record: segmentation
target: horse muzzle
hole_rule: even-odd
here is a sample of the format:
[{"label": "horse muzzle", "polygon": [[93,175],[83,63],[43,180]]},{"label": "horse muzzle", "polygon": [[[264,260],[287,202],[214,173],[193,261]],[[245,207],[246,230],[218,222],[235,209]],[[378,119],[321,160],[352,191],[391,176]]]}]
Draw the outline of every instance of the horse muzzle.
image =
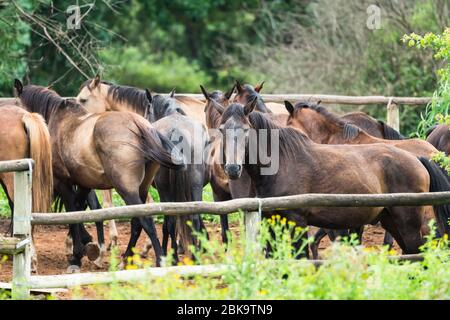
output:
[{"label": "horse muzzle", "polygon": [[238,179],[240,176],[242,172],[242,166],[237,164],[227,164],[224,166],[224,170],[227,176],[231,179]]}]

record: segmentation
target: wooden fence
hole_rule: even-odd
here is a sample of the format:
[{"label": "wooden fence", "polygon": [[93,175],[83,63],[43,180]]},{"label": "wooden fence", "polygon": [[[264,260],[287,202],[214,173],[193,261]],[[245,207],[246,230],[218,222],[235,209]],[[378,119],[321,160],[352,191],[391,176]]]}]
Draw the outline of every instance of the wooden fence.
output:
[{"label": "wooden fence", "polygon": [[[362,207],[399,206],[450,204],[450,192],[411,194],[379,194],[371,195],[357,194],[353,195],[337,194],[310,194],[273,198],[262,198],[237,199],[218,203],[200,202],[176,203],[158,203],[102,209],[84,212],[50,213],[31,213],[31,170],[34,163],[30,158],[16,161],[0,162],[0,172],[15,171],[14,222],[14,237],[4,239],[0,244],[0,253],[14,255],[13,262],[12,299],[25,299],[29,297],[30,289],[42,289],[77,286],[81,285],[107,283],[114,281],[137,281],[146,276],[163,276],[172,272],[184,276],[199,274],[207,276],[220,274],[230,266],[222,265],[184,266],[156,268],[149,268],[141,270],[59,275],[31,276],[30,238],[31,226],[42,224],[49,225],[101,221],[120,218],[127,218],[159,214],[168,214],[175,215],[201,213],[223,214],[234,212],[239,209],[247,211],[244,216],[248,249],[254,248],[256,241],[261,219],[261,211],[269,209],[289,209],[303,207]],[[391,259],[416,261],[422,259],[420,255],[397,256]],[[316,259],[316,261],[301,261],[292,263],[312,263],[318,266],[324,262]]]},{"label": "wooden fence", "polygon": [[[31,276],[30,239],[31,225],[47,225],[91,222],[160,214],[180,215],[198,213],[224,214],[242,210],[246,211],[245,215],[246,239],[249,246],[255,242],[261,219],[261,210],[274,209],[288,209],[304,207],[369,207],[450,204],[450,192],[411,194],[379,194],[375,195],[311,194],[273,198],[255,199],[238,199],[215,203],[200,202],[178,203],[159,203],[94,210],[89,212],[47,213],[31,213],[31,174],[34,163],[31,159],[0,162],[0,172],[14,172],[14,219],[13,238],[0,238],[0,254],[13,254],[13,262],[12,299],[24,299],[29,297],[31,289],[56,288],[117,281],[136,281],[146,275],[163,276],[172,271],[184,276],[196,274],[211,275],[222,273],[228,266],[213,265],[207,266],[191,266],[156,268],[141,270],[45,276]],[[419,98],[372,96],[359,97],[326,95],[288,95],[262,95],[265,101],[281,103],[285,100],[295,102],[300,100],[321,101],[325,104],[348,104],[352,105],[373,104],[383,104],[387,106],[387,124],[399,131],[399,112],[398,105],[423,105],[430,102],[431,98]],[[416,261],[422,258],[417,255],[395,257],[395,259]],[[203,95],[193,94],[179,94],[203,100]],[[0,103],[13,100],[9,98],[0,98]],[[323,261],[307,261],[319,266]]]}]

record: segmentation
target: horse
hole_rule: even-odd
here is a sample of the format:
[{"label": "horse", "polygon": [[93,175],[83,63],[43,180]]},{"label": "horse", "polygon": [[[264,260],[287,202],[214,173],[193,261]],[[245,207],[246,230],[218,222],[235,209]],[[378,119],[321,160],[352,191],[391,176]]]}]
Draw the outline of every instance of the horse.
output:
[{"label": "horse", "polygon": [[[255,110],[256,100],[244,105],[233,103],[225,109],[217,103],[212,103],[221,114],[220,127],[222,131],[222,150],[224,157],[223,169],[230,179],[238,179],[243,171],[247,171],[256,189],[257,196],[262,198],[311,193],[369,194],[408,192],[412,193],[444,191],[450,190],[448,179],[437,165],[424,157],[415,157],[410,153],[387,144],[353,145],[331,145],[317,144],[301,131],[291,127],[281,127],[259,112]],[[291,210],[277,210],[280,214],[301,227],[309,225],[331,229],[350,229],[381,222],[382,226],[390,232],[406,254],[418,253],[424,241],[422,228],[425,223],[425,206],[412,207],[338,208],[303,208]],[[271,151],[273,142],[279,144],[278,152],[271,152],[271,164],[282,163],[277,171],[268,173],[263,170],[268,165],[259,157],[260,142],[265,142]],[[435,214],[441,228],[449,233],[450,227],[444,223],[450,216],[450,206],[435,206]],[[301,244],[301,239],[293,244],[297,250]],[[269,212],[262,212],[266,218]],[[252,136],[256,141],[250,142]]]},{"label": "horse", "polygon": [[[205,139],[207,134],[203,124],[188,116],[175,97],[175,89],[170,93],[167,99],[160,95],[154,96],[147,90],[143,90],[133,87],[113,84],[102,80],[98,77],[87,81],[82,86],[76,99],[88,110],[92,112],[127,110],[138,114],[144,117],[158,129],[169,138],[173,136],[185,139],[184,143],[188,142],[189,153],[193,155],[197,151],[204,150]],[[187,158],[188,162],[187,171],[177,172],[169,169],[161,168],[155,179],[155,184],[162,202],[173,201],[183,202],[201,199],[203,186],[208,180],[205,163],[195,164]],[[195,231],[207,230],[198,214],[191,217],[181,217],[177,219],[181,224],[179,230],[184,250],[188,250],[188,245],[195,242],[185,221],[192,220]],[[162,252],[167,253],[167,241],[170,234],[172,244],[174,261],[178,262],[175,223],[174,217],[164,216]],[[199,132],[200,141],[193,141],[189,134],[194,134],[194,131]]]},{"label": "horse", "polygon": [[343,120],[353,124],[360,128],[370,135],[374,137],[390,140],[402,140],[406,138],[396,130],[388,125],[383,121],[377,120],[363,112],[355,112],[347,113],[339,118]]},{"label": "horse", "polygon": [[[180,147],[187,163],[187,169],[183,172],[161,168],[155,178],[155,185],[160,196],[161,201],[174,201],[179,202],[198,201],[202,201],[203,188],[209,181],[209,172],[208,167],[205,161],[205,153],[208,143],[208,136],[206,130],[203,124],[187,116],[177,101],[173,96],[174,92],[168,97],[164,97],[160,95],[153,96],[150,117],[154,126],[174,143],[176,147]],[[206,229],[199,214],[179,217],[165,216],[163,227],[163,249],[165,254],[167,254],[168,235],[170,234],[174,260],[175,264],[178,260],[177,252],[178,252],[176,237],[175,220],[179,226],[180,239],[183,245],[183,249],[187,252],[190,245],[195,245],[197,248],[199,244],[187,226],[187,221],[192,221],[193,231],[200,232]]]},{"label": "horse", "polygon": [[[8,105],[4,104],[1,108],[0,117],[1,126],[0,127],[0,161],[3,161],[26,158],[32,158],[35,163],[32,173],[32,212],[51,212],[51,206],[53,190],[52,153],[49,132],[44,120],[39,114],[28,112],[22,108],[12,105]],[[14,210],[14,173],[10,172],[4,172],[0,174],[0,183],[4,190],[11,210],[11,223],[10,227],[12,233],[12,225]],[[37,259],[33,241],[31,241],[32,271],[37,273]]]},{"label": "horse", "polygon": [[[213,197],[215,201],[225,201],[238,198],[255,197],[254,187],[251,185],[251,181],[245,172],[239,179],[231,180],[226,176],[221,165],[220,141],[215,133],[210,136],[210,149],[208,155],[208,160],[210,171],[210,182],[213,193]],[[220,123],[220,113],[212,105],[215,101],[222,106],[227,107],[235,88],[235,85],[228,91],[224,93],[220,91],[208,92],[204,86],[200,85],[201,90],[206,100],[204,112],[205,112],[206,123],[212,134],[216,132],[210,130],[218,130]],[[224,214],[220,216],[222,243],[228,243],[228,237],[227,233],[229,229],[228,219],[228,215]]]},{"label": "horse", "polygon": [[440,151],[443,151],[446,155],[450,155],[450,126],[445,124],[440,124],[431,128],[427,133],[427,137],[426,141],[433,145],[434,147]]},{"label": "horse", "polygon": [[[16,88],[21,102],[28,110],[41,114],[47,122],[52,142],[54,183],[56,191],[61,197],[67,211],[84,210],[86,206],[86,199],[91,189],[110,189],[115,188],[127,205],[140,204],[145,202],[149,185],[151,184],[160,166],[181,170],[185,167],[183,159],[173,144],[142,117],[134,113],[126,112],[107,112],[96,114],[91,114],[73,99],[63,99],[54,91],[41,86],[29,85],[24,87],[17,79]],[[156,257],[156,265],[160,266],[162,249],[157,237],[155,225],[151,217],[131,218],[131,237],[123,258],[130,257],[143,228],[151,239]],[[79,224],[69,225],[70,236],[73,240],[73,254],[69,259],[68,272],[79,272],[82,258],[85,252],[90,257],[88,244],[92,242],[92,237],[81,229]],[[77,187],[76,193],[73,186]]]},{"label": "horse", "polygon": [[[397,140],[391,140],[375,137],[369,134],[358,126],[354,125],[356,117],[351,117],[349,122],[348,118],[338,116],[332,113],[322,106],[310,103],[300,102],[293,106],[289,101],[285,101],[286,108],[289,113],[287,124],[303,131],[311,139],[316,143],[327,144],[365,144],[382,143],[389,144],[409,152],[416,156],[420,156],[430,159],[437,151],[431,144],[419,139]],[[392,238],[387,232],[383,243],[392,246]],[[395,130],[388,130],[391,137],[395,137]],[[323,232],[317,234],[317,244],[323,234]],[[357,233],[361,239],[362,230],[357,231]],[[367,119],[367,117],[359,116],[360,119]],[[387,130],[387,126],[383,127]],[[371,127],[366,125],[365,127]]]}]

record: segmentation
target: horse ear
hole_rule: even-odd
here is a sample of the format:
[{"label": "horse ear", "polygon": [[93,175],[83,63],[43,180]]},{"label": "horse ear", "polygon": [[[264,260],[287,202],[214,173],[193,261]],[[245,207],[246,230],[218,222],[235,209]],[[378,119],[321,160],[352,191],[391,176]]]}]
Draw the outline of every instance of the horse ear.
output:
[{"label": "horse ear", "polygon": [[254,97],[252,101],[248,102],[244,107],[244,113],[246,116],[250,114],[254,109],[256,105],[257,101],[257,97]]},{"label": "horse ear", "polygon": [[17,96],[20,96],[22,94],[23,90],[23,85],[21,81],[17,79],[15,79],[14,82],[14,87],[16,90]]},{"label": "horse ear", "polygon": [[169,98],[173,98],[176,90],[176,88],[173,88],[172,91],[171,91],[169,96],[171,97]]},{"label": "horse ear", "polygon": [[210,100],[210,96],[206,89],[202,86],[204,85],[200,85],[201,90],[203,94],[207,101]]},{"label": "horse ear", "polygon": [[97,74],[91,83],[91,89],[94,89],[98,87],[101,81],[100,75],[98,74]]},{"label": "horse ear", "polygon": [[260,92],[262,89],[265,82],[266,81],[262,81],[259,85],[255,86],[255,88],[254,88],[256,92],[260,93]]},{"label": "horse ear", "polygon": [[149,102],[152,103],[153,98],[150,91],[146,88],[145,90],[146,96]]},{"label": "horse ear", "polygon": [[285,107],[287,111],[288,111],[291,116],[293,116],[294,111],[294,107],[290,102],[286,100],[285,102],[284,100]]},{"label": "horse ear", "polygon": [[236,79],[236,83],[235,86],[239,94],[240,93],[244,90],[244,89],[240,82],[237,80]]},{"label": "horse ear", "polygon": [[231,100],[230,99],[235,90],[236,86],[236,83],[230,90],[225,93],[225,95],[224,95],[227,100]]},{"label": "horse ear", "polygon": [[225,108],[219,103],[214,100],[211,99],[209,100],[212,105],[219,113],[220,114],[222,115],[225,110]]}]

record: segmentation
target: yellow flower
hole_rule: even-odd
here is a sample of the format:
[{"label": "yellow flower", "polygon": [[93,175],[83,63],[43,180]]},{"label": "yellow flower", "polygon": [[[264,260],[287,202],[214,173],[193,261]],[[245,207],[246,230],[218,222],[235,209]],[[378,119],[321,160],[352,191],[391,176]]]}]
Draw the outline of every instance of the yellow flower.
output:
[{"label": "yellow flower", "polygon": [[294,227],[296,225],[295,222],[291,221],[289,221],[288,224],[290,227]]},{"label": "yellow flower", "polygon": [[392,255],[392,256],[397,254],[396,250],[392,249],[388,251],[388,255]]},{"label": "yellow flower", "polygon": [[129,264],[124,268],[127,270],[134,270],[138,269],[138,266],[130,264]]},{"label": "yellow flower", "polygon": [[281,224],[284,225],[286,224],[286,218],[284,218],[281,220]]},{"label": "yellow flower", "polygon": [[185,257],[183,260],[184,264],[188,266],[192,265],[194,264],[192,260],[188,257]]},{"label": "yellow flower", "polygon": [[267,295],[268,293],[268,291],[264,289],[263,289],[259,291],[258,290],[258,294],[263,295]]}]

